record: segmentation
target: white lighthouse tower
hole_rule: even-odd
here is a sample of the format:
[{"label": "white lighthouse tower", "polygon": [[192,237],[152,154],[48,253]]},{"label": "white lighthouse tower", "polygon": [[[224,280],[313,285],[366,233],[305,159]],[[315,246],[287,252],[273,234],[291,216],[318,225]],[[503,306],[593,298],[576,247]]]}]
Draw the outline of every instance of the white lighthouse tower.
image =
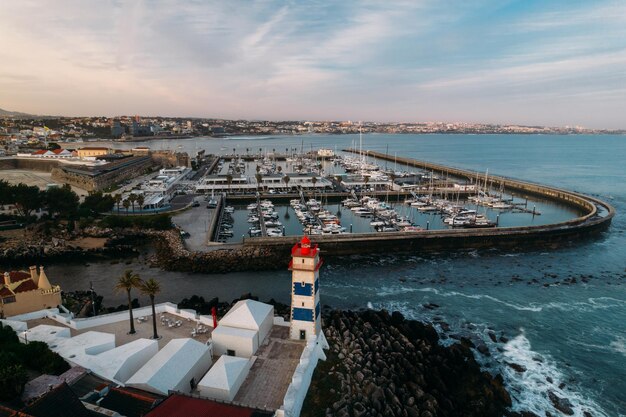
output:
[{"label": "white lighthouse tower", "polygon": [[304,236],[301,240],[292,247],[292,259],[290,265],[292,272],[290,339],[307,340],[312,336],[317,337],[321,332],[321,315],[319,291],[319,270],[323,262],[320,258],[317,245],[312,246],[308,237]]}]

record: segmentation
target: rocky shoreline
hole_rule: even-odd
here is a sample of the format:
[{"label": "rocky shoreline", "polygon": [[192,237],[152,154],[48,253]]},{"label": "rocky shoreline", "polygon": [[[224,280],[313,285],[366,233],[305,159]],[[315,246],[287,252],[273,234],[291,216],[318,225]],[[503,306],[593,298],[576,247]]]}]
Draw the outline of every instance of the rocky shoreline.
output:
[{"label": "rocky shoreline", "polygon": [[[0,244],[0,264],[21,266],[34,263],[73,262],[83,262],[89,260],[129,257],[139,255],[137,247],[149,238],[149,234],[135,230],[119,230],[103,229],[92,227],[79,233],[63,234],[56,237],[44,237],[37,231],[30,231],[26,230],[19,236],[3,240]],[[102,244],[91,246],[84,244],[85,239],[93,238],[101,240]]]},{"label": "rocky shoreline", "polygon": [[503,384],[503,377],[482,371],[473,354],[471,341],[463,338],[458,342],[446,347],[439,343],[439,336],[432,325],[405,319],[400,313],[370,310],[357,312],[333,310],[324,314],[324,329],[330,347],[327,361],[318,363],[303,410],[302,417],[332,416],[377,417],[399,416],[410,417],[458,416],[494,417],[522,415],[509,413],[507,409],[511,406],[511,399]]}]

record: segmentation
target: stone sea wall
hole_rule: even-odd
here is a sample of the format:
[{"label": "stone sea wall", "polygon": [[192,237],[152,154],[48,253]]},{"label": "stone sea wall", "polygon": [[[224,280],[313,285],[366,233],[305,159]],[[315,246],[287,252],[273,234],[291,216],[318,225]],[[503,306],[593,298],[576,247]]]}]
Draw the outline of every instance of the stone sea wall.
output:
[{"label": "stone sea wall", "polygon": [[177,231],[167,231],[163,232],[151,232],[156,249],[156,254],[151,260],[152,264],[166,270],[208,273],[223,273],[241,271],[265,270],[287,268],[288,254],[268,248],[258,247],[245,247],[241,245],[220,245],[211,250],[204,252],[191,252],[186,249]]}]

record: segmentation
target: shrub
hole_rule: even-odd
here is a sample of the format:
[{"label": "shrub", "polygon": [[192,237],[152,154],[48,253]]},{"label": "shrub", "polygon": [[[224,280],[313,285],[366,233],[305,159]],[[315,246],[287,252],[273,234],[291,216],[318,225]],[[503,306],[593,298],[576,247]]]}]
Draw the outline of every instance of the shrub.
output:
[{"label": "shrub", "polygon": [[143,229],[166,230],[172,228],[172,225],[170,216],[166,214],[159,214],[161,215],[137,216],[127,216],[111,215],[104,218],[100,223],[102,227],[117,228],[139,228]]}]

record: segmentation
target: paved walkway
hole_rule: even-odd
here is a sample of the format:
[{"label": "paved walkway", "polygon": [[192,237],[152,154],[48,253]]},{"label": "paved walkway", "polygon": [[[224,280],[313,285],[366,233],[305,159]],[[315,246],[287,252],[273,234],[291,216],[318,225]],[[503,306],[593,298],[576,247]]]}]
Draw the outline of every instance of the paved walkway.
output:
[{"label": "paved walkway", "polygon": [[233,401],[252,407],[275,410],[282,405],[284,397],[305,345],[304,342],[289,340],[289,327],[274,326],[269,337],[257,352],[257,358],[252,367],[249,374],[235,397]]},{"label": "paved walkway", "polygon": [[216,215],[216,209],[206,209],[206,202],[201,201],[199,207],[194,207],[179,213],[172,217],[172,221],[182,229],[191,235],[184,240],[186,248],[191,251],[207,251],[207,231],[212,221],[213,216]]}]

